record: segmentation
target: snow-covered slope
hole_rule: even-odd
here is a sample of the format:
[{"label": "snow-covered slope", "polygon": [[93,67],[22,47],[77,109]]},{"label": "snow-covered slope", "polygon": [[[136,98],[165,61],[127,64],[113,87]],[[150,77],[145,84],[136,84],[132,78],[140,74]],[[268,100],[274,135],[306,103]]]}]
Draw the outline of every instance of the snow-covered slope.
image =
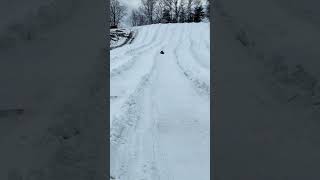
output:
[{"label": "snow-covered slope", "polygon": [[[210,111],[209,90],[210,84],[209,23],[193,23],[189,24],[161,24],[138,27],[134,28],[136,36],[132,43],[110,51],[110,74],[111,130],[110,135],[111,145],[111,175],[113,179],[130,180],[143,179],[154,180],[158,179],[165,180],[173,179],[182,180],[208,180],[210,176]],[[162,49],[165,54],[159,54]]]}]

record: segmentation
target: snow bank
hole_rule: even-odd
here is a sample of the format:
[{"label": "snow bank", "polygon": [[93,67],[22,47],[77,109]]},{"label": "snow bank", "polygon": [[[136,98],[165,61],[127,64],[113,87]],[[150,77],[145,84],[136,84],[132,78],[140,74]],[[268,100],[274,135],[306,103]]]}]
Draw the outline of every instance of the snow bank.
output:
[{"label": "snow bank", "polygon": [[131,38],[132,35],[130,29],[120,28],[122,29],[110,29],[110,48],[113,48],[118,47],[125,44],[128,39]]},{"label": "snow bank", "polygon": [[131,28],[137,33],[134,40],[130,43],[110,51],[110,128],[110,142],[111,167],[110,172],[113,179],[125,180],[146,179],[174,179],[192,180],[197,179],[208,180],[210,175],[210,146],[209,142],[210,136],[210,104],[208,96],[202,94],[208,95],[210,84],[209,23],[187,23],[185,24],[156,24]]}]

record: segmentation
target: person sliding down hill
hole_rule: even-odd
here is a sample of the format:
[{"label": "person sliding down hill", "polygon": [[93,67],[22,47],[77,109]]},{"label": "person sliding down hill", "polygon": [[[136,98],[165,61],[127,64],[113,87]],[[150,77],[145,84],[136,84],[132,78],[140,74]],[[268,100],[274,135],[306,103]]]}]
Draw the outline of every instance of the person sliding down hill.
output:
[{"label": "person sliding down hill", "polygon": [[162,52],[161,50],[160,54],[164,54],[163,50]]}]

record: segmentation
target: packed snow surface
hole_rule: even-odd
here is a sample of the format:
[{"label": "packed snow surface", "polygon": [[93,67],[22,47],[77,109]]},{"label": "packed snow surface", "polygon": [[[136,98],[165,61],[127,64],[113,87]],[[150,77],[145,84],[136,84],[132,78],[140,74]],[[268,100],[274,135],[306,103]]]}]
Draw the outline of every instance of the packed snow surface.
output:
[{"label": "packed snow surface", "polygon": [[[134,40],[130,43],[110,51],[110,103],[111,129],[110,135],[111,179],[126,180],[209,180],[210,176],[210,90],[210,60],[209,23],[188,23],[183,24],[160,24],[136,27],[131,30],[136,34]],[[160,54],[161,50],[165,54]]]}]

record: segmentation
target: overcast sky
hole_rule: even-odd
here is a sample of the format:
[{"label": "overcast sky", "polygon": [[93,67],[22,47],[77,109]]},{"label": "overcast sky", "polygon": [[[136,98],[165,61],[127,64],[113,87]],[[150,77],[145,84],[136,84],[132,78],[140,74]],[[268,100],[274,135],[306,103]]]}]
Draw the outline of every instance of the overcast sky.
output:
[{"label": "overcast sky", "polygon": [[126,5],[131,9],[136,8],[138,7],[141,1],[142,0],[121,0],[122,3]]}]

